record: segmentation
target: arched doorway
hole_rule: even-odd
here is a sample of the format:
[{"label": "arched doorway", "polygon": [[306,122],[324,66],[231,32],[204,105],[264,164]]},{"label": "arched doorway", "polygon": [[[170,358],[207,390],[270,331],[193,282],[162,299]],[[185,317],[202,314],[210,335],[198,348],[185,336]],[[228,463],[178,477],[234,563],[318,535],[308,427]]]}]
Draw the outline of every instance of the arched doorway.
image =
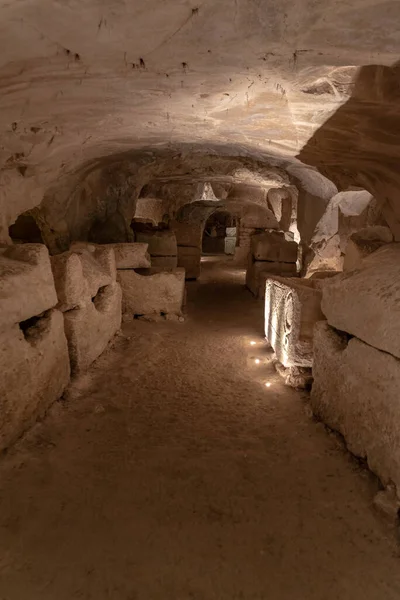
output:
[{"label": "arched doorway", "polygon": [[235,251],[236,241],[236,219],[228,211],[216,211],[208,218],[205,224],[202,237],[202,255],[233,255]]}]

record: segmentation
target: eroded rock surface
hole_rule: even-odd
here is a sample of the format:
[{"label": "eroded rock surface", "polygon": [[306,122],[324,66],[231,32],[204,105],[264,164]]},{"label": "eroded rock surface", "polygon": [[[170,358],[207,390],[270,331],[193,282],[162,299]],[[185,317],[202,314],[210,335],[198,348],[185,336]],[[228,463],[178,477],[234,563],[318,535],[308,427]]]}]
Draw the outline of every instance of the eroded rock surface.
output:
[{"label": "eroded rock surface", "polygon": [[363,260],[361,268],[326,280],[323,290],[322,309],[332,327],[355,336],[374,347],[389,353],[400,359],[400,244],[395,243],[385,245]]},{"label": "eroded rock surface", "polygon": [[346,334],[338,333],[323,320],[315,328],[313,373],[314,379],[311,396],[311,405],[316,415],[332,428],[342,433],[349,448],[355,455],[367,459],[368,465],[379,477],[385,485],[393,481],[400,490],[400,431],[398,425],[400,418],[400,406],[398,400],[398,392],[400,384],[400,361],[386,352],[381,351],[355,337],[350,339]]}]

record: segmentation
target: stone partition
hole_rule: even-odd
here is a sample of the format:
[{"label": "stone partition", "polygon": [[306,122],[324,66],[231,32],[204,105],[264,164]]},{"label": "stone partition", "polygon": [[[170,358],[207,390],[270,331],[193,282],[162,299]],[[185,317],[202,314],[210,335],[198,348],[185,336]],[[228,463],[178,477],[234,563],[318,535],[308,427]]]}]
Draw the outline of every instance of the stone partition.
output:
[{"label": "stone partition", "polygon": [[254,296],[263,298],[265,291],[265,282],[268,275],[296,276],[297,270],[297,262],[298,247],[297,242],[286,240],[284,232],[269,231],[253,235],[251,239],[250,253],[248,256],[248,262],[246,274],[246,285]]},{"label": "stone partition", "polygon": [[53,308],[57,303],[57,299],[48,252],[45,246],[40,244],[23,244],[0,249],[0,446],[0,450],[6,448],[34,423],[36,419],[44,414],[51,404],[61,396],[69,381],[70,369],[67,344],[61,312]]},{"label": "stone partition", "polygon": [[140,315],[171,314],[180,315],[184,299],[185,285],[185,270],[181,268],[167,270],[156,268],[145,270],[141,270],[137,272],[134,270],[118,270],[118,280],[121,286],[123,302],[122,303],[124,315],[132,317]]},{"label": "stone partition", "polygon": [[177,242],[175,233],[172,231],[166,230],[157,231],[141,232],[136,232],[136,241],[148,244],[148,249],[151,259],[151,266],[169,269],[176,268],[178,264],[177,251]]},{"label": "stone partition", "polygon": [[63,312],[72,370],[73,374],[79,374],[86,370],[90,365],[104,350],[121,325],[121,289],[116,280],[116,270],[114,249],[109,246],[89,246],[80,248],[75,245],[74,250],[52,257],[52,266],[58,299],[58,308]]},{"label": "stone partition", "polygon": [[317,324],[315,329],[313,374],[314,380],[311,396],[311,405],[314,413],[325,423],[343,435],[350,451],[367,460],[369,468],[378,475],[384,485],[394,482],[399,492],[400,488],[400,404],[399,400],[400,378],[400,360],[363,342],[356,338],[337,331],[324,321]]},{"label": "stone partition", "polygon": [[183,268],[186,274],[186,279],[196,279],[200,276],[201,268],[201,248],[192,247],[184,246],[178,246],[178,267]]},{"label": "stone partition", "polygon": [[196,279],[200,276],[201,268],[201,245],[203,224],[200,220],[193,223],[174,221],[172,226],[176,236],[177,242],[177,263],[178,267],[185,268],[186,279]]}]

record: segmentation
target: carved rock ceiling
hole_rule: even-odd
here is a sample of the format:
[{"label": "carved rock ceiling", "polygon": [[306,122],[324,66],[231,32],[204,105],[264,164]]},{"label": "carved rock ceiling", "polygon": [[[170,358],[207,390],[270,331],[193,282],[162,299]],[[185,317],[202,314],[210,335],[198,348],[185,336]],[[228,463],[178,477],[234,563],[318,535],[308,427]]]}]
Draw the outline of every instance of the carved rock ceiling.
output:
[{"label": "carved rock ceiling", "polygon": [[[39,192],[26,200],[23,209],[36,204],[45,191],[63,176],[91,161],[118,153],[137,152],[141,149],[186,148],[234,156],[251,155],[272,165],[284,167],[303,151],[310,165],[322,160],[310,151],[310,137],[346,103],[353,92],[353,82],[363,65],[393,65],[400,55],[399,2],[378,0],[12,0],[0,0],[0,168],[3,172],[3,187],[10,185],[13,169]],[[10,196],[3,190],[0,208]],[[348,126],[357,129],[356,117]]]}]

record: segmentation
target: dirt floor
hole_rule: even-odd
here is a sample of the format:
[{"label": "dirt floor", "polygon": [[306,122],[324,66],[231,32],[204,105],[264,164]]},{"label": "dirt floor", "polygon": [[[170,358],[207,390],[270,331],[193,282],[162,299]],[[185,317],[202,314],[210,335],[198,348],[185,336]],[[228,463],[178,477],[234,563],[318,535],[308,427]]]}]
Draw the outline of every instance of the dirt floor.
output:
[{"label": "dirt floor", "polygon": [[387,600],[400,598],[400,566],[396,532],[372,507],[372,499],[378,487],[376,480],[347,453],[335,437],[308,416],[305,402],[300,393],[285,387],[274,371],[263,339],[262,308],[243,287],[244,272],[218,267],[208,258],[200,282],[189,284],[186,322],[151,323],[139,321],[126,324],[112,346],[74,387],[65,401],[56,404],[46,418],[0,461],[0,600],[215,600]]}]

